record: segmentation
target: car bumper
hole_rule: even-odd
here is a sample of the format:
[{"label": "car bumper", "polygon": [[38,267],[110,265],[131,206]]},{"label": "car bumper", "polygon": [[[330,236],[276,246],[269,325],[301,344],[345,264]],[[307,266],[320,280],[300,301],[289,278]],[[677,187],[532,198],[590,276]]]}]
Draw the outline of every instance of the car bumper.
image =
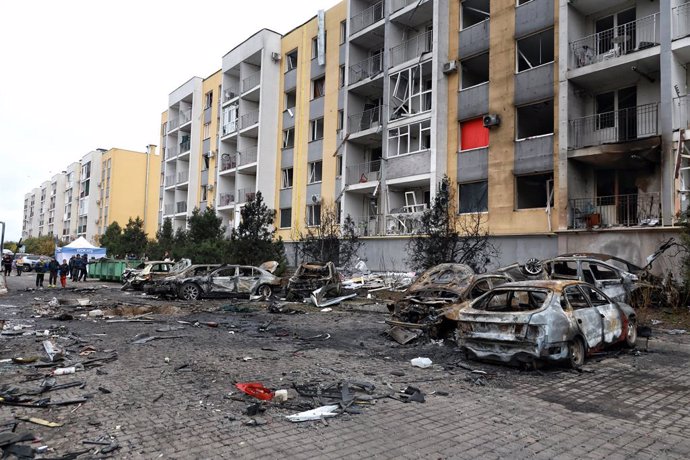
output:
[{"label": "car bumper", "polygon": [[492,340],[460,339],[459,346],[477,358],[503,362],[532,362],[536,360],[557,361],[561,361],[568,358],[568,347],[566,342],[547,343],[528,341],[506,341]]}]

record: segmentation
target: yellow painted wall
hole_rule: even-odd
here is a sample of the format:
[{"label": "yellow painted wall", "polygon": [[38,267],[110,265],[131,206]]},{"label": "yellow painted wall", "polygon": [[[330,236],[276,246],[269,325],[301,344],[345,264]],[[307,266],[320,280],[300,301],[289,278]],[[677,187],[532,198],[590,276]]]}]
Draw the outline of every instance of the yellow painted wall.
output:
[{"label": "yellow painted wall", "polygon": [[[216,175],[215,174],[218,155],[219,115],[219,103],[221,96],[220,87],[222,83],[222,69],[220,69],[205,79],[202,84],[202,104],[205,104],[205,99],[208,92],[213,92],[213,102],[211,108],[210,134],[211,150],[217,153],[209,161],[209,166],[208,185],[214,184],[213,190],[208,190],[207,205],[211,206],[214,205]],[[203,169],[204,162],[203,155],[203,150],[199,155],[199,166],[200,176]],[[203,119],[202,117],[202,123],[200,123],[200,144],[200,149],[204,140]],[[201,199],[201,177],[199,177],[199,190],[198,192],[199,202],[195,205],[198,206]]]}]

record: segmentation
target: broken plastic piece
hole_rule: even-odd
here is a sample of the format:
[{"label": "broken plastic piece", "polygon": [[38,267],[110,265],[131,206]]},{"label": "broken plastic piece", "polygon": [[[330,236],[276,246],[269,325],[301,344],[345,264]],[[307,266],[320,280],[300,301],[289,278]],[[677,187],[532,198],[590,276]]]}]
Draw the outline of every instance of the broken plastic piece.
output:
[{"label": "broken plastic piece", "polygon": [[256,398],[262,400],[267,401],[273,399],[274,393],[269,389],[263,386],[263,384],[256,382],[252,382],[248,383],[240,383],[234,384],[238,389],[248,395]]},{"label": "broken plastic piece", "polygon": [[427,368],[431,366],[432,362],[429,358],[422,357],[418,357],[411,360],[411,364],[416,367],[423,368]]},{"label": "broken plastic piece", "polygon": [[327,406],[323,406],[307,411],[302,412],[295,414],[286,416],[287,419],[293,422],[312,421],[321,419],[327,417],[333,417],[339,414],[333,411],[338,409],[339,405],[329,405]]},{"label": "broken plastic piece", "polygon": [[51,362],[58,360],[63,359],[64,355],[64,352],[53,344],[50,340],[44,340],[43,343],[44,350],[45,350],[49,357]]}]

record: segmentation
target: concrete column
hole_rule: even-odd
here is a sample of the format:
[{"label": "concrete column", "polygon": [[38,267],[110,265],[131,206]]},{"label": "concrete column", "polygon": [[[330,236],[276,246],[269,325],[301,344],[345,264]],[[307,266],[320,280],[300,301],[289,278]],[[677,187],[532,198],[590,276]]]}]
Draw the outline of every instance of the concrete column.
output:
[{"label": "concrete column", "polygon": [[671,47],[672,33],[672,10],[670,1],[661,1],[659,18],[660,44],[660,101],[658,118],[662,141],[661,162],[662,225],[667,226],[672,224],[674,205],[673,195],[674,191],[674,160],[672,136],[673,132],[672,118],[673,112],[673,55]]}]

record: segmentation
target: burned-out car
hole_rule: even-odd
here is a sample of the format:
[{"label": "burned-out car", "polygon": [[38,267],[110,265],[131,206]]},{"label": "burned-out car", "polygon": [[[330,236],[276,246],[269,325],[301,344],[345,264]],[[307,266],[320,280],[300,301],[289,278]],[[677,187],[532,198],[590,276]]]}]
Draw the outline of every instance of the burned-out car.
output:
[{"label": "burned-out car", "polygon": [[176,273],[146,285],[143,290],[150,295],[159,295],[165,297],[177,297],[178,293],[178,285],[177,280],[201,276],[208,274],[222,265],[218,264],[193,264]]},{"label": "burned-out car", "polygon": [[125,290],[131,288],[138,290],[144,289],[149,284],[162,279],[172,274],[178,273],[190,265],[191,265],[190,259],[182,259],[177,262],[165,261],[150,261],[144,262],[135,268],[123,272],[122,280],[123,284],[122,289]]},{"label": "burned-out car", "polygon": [[395,340],[401,343],[406,343],[417,337],[421,331],[426,331],[430,337],[435,338],[441,337],[452,331],[455,325],[447,323],[441,313],[448,305],[479,297],[493,288],[512,280],[504,274],[475,274],[471,268],[463,264],[445,263],[433,267],[422,274],[409,286],[401,300],[387,306],[393,317],[386,321],[393,328],[388,332]]},{"label": "burned-out car", "polygon": [[322,262],[312,262],[302,264],[298,267],[293,276],[289,279],[287,287],[287,295],[288,299],[297,300],[308,298],[316,289],[321,289],[321,293],[325,296],[337,296],[341,294],[342,290],[340,278],[339,274],[335,266],[332,262],[320,263]]},{"label": "burned-out car", "polygon": [[257,267],[238,265],[223,265],[208,274],[183,278],[176,278],[170,281],[176,287],[177,295],[183,300],[194,300],[212,297],[259,296],[267,298],[276,290],[280,289],[282,279],[264,270]]},{"label": "burned-out car", "polygon": [[614,301],[598,288],[580,281],[558,281],[546,280],[509,283],[494,289],[468,304],[457,304],[445,310],[444,315],[458,324],[457,336],[458,344],[469,357],[515,363],[533,363],[539,361],[565,361],[575,368],[582,365],[587,354],[620,343],[633,347],[637,338],[635,309],[624,303]]}]

